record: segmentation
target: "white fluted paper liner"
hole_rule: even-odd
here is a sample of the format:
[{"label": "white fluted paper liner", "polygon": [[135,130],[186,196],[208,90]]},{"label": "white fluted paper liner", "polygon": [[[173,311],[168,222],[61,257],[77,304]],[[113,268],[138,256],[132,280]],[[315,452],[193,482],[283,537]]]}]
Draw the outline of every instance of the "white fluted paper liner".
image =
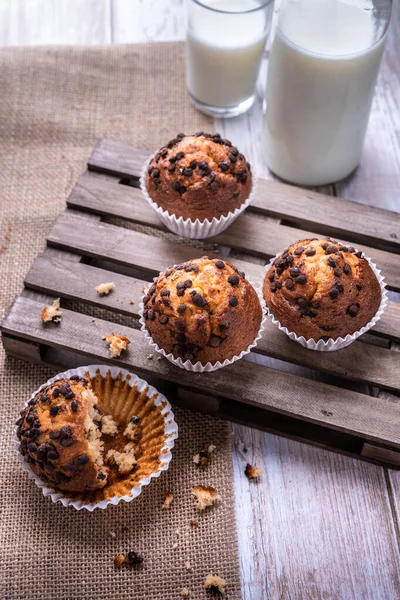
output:
[{"label": "white fluted paper liner", "polygon": [[[172,457],[171,451],[178,436],[178,427],[175,421],[171,406],[166,398],[152,386],[132,373],[122,368],[103,365],[92,365],[68,370],[58,374],[50,379],[31,395],[30,399],[47,386],[61,379],[77,375],[84,377],[85,373],[89,373],[90,377],[94,377],[98,370],[104,378],[109,371],[114,379],[121,373],[124,381],[130,375],[129,386],[136,386],[139,391],[148,390],[147,394],[151,399],[155,394],[154,405],[159,406],[164,403],[164,407],[161,413],[164,418],[164,432],[166,436],[165,443],[159,454],[159,469],[146,477],[141,479],[136,486],[132,488],[129,495],[117,496],[94,503],[86,503],[82,500],[74,500],[70,497],[64,496],[62,491],[49,488],[31,469],[18,450],[17,455],[22,466],[29,476],[41,490],[45,497],[50,496],[53,503],[60,502],[65,506],[72,506],[78,510],[85,509],[91,512],[98,508],[104,509],[109,505],[118,505],[121,501],[130,502],[142,493],[142,488],[150,483],[151,479],[159,477],[162,471],[167,470]],[[14,440],[18,447],[20,443],[16,434],[16,427]],[[25,404],[25,408],[28,404],[29,400]]]},{"label": "white fluted paper liner", "polygon": [[257,184],[257,178],[252,167],[252,187],[249,196],[242,205],[226,215],[217,218],[215,217],[211,220],[205,219],[204,221],[187,219],[185,220],[181,217],[176,216],[163,209],[154,202],[147,191],[146,184],[146,175],[148,166],[155,154],[151,158],[147,160],[142,170],[140,181],[140,188],[148,204],[156,211],[161,222],[172,232],[183,237],[194,239],[203,239],[216,236],[230,226],[245,209],[250,205],[254,198]]},{"label": "white fluted paper liner", "polygon": [[[363,257],[367,260],[370,266],[378,280],[381,290],[381,303],[372,320],[359,330],[344,337],[340,337],[335,340],[331,339],[327,340],[320,340],[317,342],[313,339],[307,339],[303,336],[299,336],[295,333],[290,331],[278,321],[266,305],[266,312],[274,324],[290,338],[308,349],[316,351],[336,351],[348,346],[374,326],[378,322],[386,307],[388,298],[387,296],[386,285],[380,271],[368,256],[367,258],[363,252]],[[262,293],[266,274],[272,265],[275,259],[281,255],[281,252],[274,256],[265,267],[265,273],[261,285],[261,291]]]},{"label": "white fluted paper liner", "polygon": [[[261,292],[253,285],[249,279],[245,276],[246,280],[252,285],[256,292],[261,305],[262,317],[259,330],[253,342],[244,350],[238,355],[236,355],[230,359],[226,359],[222,362],[218,361],[214,363],[207,362],[205,365],[198,361],[195,364],[188,360],[184,361],[180,358],[175,358],[172,353],[167,353],[155,343],[146,328],[145,320],[143,315],[144,305],[143,301],[140,302],[139,311],[141,329],[145,335],[146,339],[154,350],[162,355],[175,365],[186,370],[199,373],[208,372],[212,372],[229,365],[242,358],[246,355],[256,346],[258,341],[261,337],[265,326],[266,303]],[[152,284],[157,280],[158,276],[153,279],[153,280],[144,293],[143,298],[146,296]],[[174,265],[174,268],[178,265]]]}]

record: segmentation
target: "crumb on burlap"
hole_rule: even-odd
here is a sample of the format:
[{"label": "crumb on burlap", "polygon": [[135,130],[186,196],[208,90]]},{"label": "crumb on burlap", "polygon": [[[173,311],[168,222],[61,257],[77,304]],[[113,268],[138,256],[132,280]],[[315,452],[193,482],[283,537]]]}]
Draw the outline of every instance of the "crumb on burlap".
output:
[{"label": "crumb on burlap", "polygon": [[205,486],[199,485],[192,488],[192,493],[195,499],[195,507],[200,511],[204,510],[208,507],[213,505],[216,501],[220,499],[216,492],[215,488],[211,486]]},{"label": "crumb on burlap", "polygon": [[186,561],[185,564],[185,566],[187,570],[191,570],[191,563],[188,561]]},{"label": "crumb on burlap", "polygon": [[193,519],[192,519],[190,523],[192,527],[197,527],[199,526],[199,522],[197,520]]},{"label": "crumb on burlap", "polygon": [[45,306],[45,307],[42,311],[41,315],[41,319],[43,323],[53,322],[54,323],[60,323],[62,316],[62,312],[60,308],[60,298],[53,300],[52,305]]},{"label": "crumb on burlap", "polygon": [[123,565],[139,565],[143,563],[144,559],[142,555],[134,551],[129,551],[128,553],[124,554],[121,553],[115,556],[114,561],[114,565],[119,568]]},{"label": "crumb on burlap", "polygon": [[178,546],[178,542],[174,542],[172,545],[172,548],[173,550],[177,548]]},{"label": "crumb on burlap", "polygon": [[118,336],[113,333],[109,336],[102,337],[109,345],[110,354],[113,359],[120,356],[122,352],[126,350],[128,345],[130,344],[130,340],[124,336]]},{"label": "crumb on burlap", "polygon": [[97,293],[101,296],[105,296],[109,294],[111,291],[115,289],[115,286],[113,282],[109,282],[107,283],[103,283],[99,285],[95,288]]},{"label": "crumb on burlap", "polygon": [[250,465],[251,464],[247,463],[245,469],[245,474],[248,479],[256,479],[260,477],[262,473],[262,472],[258,467]]},{"label": "crumb on burlap", "polygon": [[227,582],[224,579],[216,575],[208,574],[204,582],[204,586],[207,591],[220,594],[225,594]]},{"label": "crumb on burlap", "polygon": [[211,454],[213,453],[216,448],[216,446],[212,444],[208,444],[204,446],[204,448],[200,452],[193,456],[193,461],[196,465],[201,466],[207,466],[209,462]]},{"label": "crumb on burlap", "polygon": [[116,533],[113,531],[109,531],[109,533],[110,537],[115,538],[116,538]]},{"label": "crumb on burlap", "polygon": [[168,509],[170,506],[173,500],[173,496],[172,492],[166,490],[164,498],[164,502],[162,506],[163,509]]},{"label": "crumb on burlap", "polygon": [[183,597],[189,597],[190,593],[190,591],[186,587],[181,589],[180,594]]}]

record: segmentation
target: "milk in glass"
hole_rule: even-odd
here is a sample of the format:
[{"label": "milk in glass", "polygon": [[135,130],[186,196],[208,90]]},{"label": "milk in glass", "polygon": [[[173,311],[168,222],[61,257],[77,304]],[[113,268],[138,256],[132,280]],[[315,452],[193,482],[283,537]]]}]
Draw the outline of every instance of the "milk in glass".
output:
[{"label": "milk in glass", "polygon": [[[217,107],[230,107],[238,105],[253,97],[261,59],[266,40],[267,30],[265,16],[256,10],[262,3],[256,0],[203,0],[202,4],[214,10],[209,10],[193,5],[187,35],[187,87],[192,98],[206,105]],[[236,14],[244,10],[248,11],[240,15]]]},{"label": "milk in glass", "polygon": [[359,164],[377,75],[383,50],[384,36],[377,36],[375,19],[371,10],[363,10],[357,0],[347,2],[336,0],[290,0],[285,5],[279,20],[277,32],[271,50],[267,84],[267,106],[265,118],[265,139],[267,162],[270,169],[283,179],[302,185],[321,185],[339,180],[350,174]]}]

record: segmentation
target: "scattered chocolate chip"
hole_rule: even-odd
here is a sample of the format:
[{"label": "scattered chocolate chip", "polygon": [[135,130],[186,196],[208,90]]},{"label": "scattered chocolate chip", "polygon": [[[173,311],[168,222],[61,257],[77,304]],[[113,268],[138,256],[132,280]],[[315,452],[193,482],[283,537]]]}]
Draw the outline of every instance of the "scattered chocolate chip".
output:
[{"label": "scattered chocolate chip", "polygon": [[47,394],[43,394],[40,398],[40,400],[42,403],[46,403],[49,402],[50,398],[51,397]]},{"label": "scattered chocolate chip", "polygon": [[232,147],[234,148],[231,148],[231,154],[234,156],[238,156],[239,152],[237,148],[236,147]]},{"label": "scattered chocolate chip", "polygon": [[285,287],[288,289],[293,289],[294,285],[294,283],[292,279],[289,278],[285,280]]},{"label": "scattered chocolate chip", "polygon": [[321,244],[321,247],[325,250],[327,249],[330,244],[327,242],[325,242]]},{"label": "scattered chocolate chip", "polygon": [[140,422],[140,418],[138,416],[134,415],[133,415],[130,420],[130,423],[133,424],[138,424]]},{"label": "scattered chocolate chip", "polygon": [[237,162],[237,157],[235,155],[231,154],[228,157],[231,163],[233,164]]},{"label": "scattered chocolate chip", "polygon": [[239,197],[240,193],[241,192],[234,192],[233,194],[233,198],[237,199]]},{"label": "scattered chocolate chip", "polygon": [[312,308],[316,309],[320,308],[320,303],[317,301],[313,301],[315,302],[311,302],[310,305]]},{"label": "scattered chocolate chip", "polygon": [[174,163],[170,163],[167,168],[168,171],[170,172],[174,172],[175,170],[175,165]]},{"label": "scattered chocolate chip", "polygon": [[329,291],[330,296],[332,299],[336,299],[339,295],[340,293],[338,288],[337,287],[333,287],[335,288],[332,288],[330,292]]},{"label": "scattered chocolate chip", "polygon": [[343,270],[346,275],[350,275],[352,272],[351,266],[347,263],[345,263],[343,269]]},{"label": "scattered chocolate chip", "polygon": [[60,392],[59,388],[55,387],[57,388],[54,388],[52,395],[53,395],[53,398],[57,398],[60,394]]},{"label": "scattered chocolate chip", "polygon": [[126,556],[127,560],[128,563],[134,565],[138,565],[142,564],[144,560],[143,556],[138,553],[134,551],[129,551]]},{"label": "scattered chocolate chip", "polygon": [[175,163],[177,159],[176,156],[172,156],[174,157],[170,157],[169,160],[170,163],[173,164]]},{"label": "scattered chocolate chip", "polygon": [[183,332],[185,331],[185,326],[184,322],[180,319],[177,319],[175,322],[176,328],[177,326],[178,331]]},{"label": "scattered chocolate chip", "polygon": [[59,438],[60,436],[60,432],[57,430],[51,430],[49,433],[49,435],[50,439],[54,440]]},{"label": "scattered chocolate chip", "polygon": [[180,333],[177,333],[175,337],[176,337],[177,342],[180,344],[184,344],[186,342],[186,338],[184,334]]},{"label": "scattered chocolate chip", "polygon": [[68,447],[72,445],[73,443],[73,441],[71,437],[65,437],[60,440],[61,445],[65,447]]},{"label": "scattered chocolate chip", "polygon": [[316,254],[316,250],[312,248],[307,248],[305,251],[306,256],[312,256]]},{"label": "scattered chocolate chip", "polygon": [[327,331],[328,332],[334,330],[334,326],[326,325],[324,325],[320,327],[323,331]]},{"label": "scattered chocolate chip", "polygon": [[193,170],[190,168],[184,168],[182,172],[182,176],[183,175],[186,177],[191,177],[193,174]]},{"label": "scattered chocolate chip", "polygon": [[336,267],[336,263],[332,256],[329,256],[327,260],[327,263],[333,268],[335,268]]},{"label": "scattered chocolate chip", "polygon": [[275,291],[279,288],[277,288],[276,282],[272,282],[270,286],[270,290],[272,293],[277,292]]},{"label": "scattered chocolate chip", "polygon": [[68,437],[72,435],[72,431],[71,431],[70,427],[63,427],[62,429],[61,427],[60,433],[61,437]]},{"label": "scattered chocolate chip", "polygon": [[363,257],[363,253],[361,251],[357,251],[356,253],[355,251],[355,256],[359,257],[357,258],[361,258]]},{"label": "scattered chocolate chip", "polygon": [[359,309],[358,305],[353,304],[348,307],[347,312],[353,317],[357,316]]},{"label": "scattered chocolate chip", "polygon": [[75,396],[74,392],[70,391],[65,395],[65,398],[68,400],[72,400]]},{"label": "scattered chocolate chip", "polygon": [[35,416],[31,413],[26,416],[26,421],[28,424],[32,424],[35,419]]},{"label": "scattered chocolate chip", "polygon": [[228,163],[227,162],[223,162],[219,164],[219,166],[220,170],[224,172],[229,171],[230,167]]},{"label": "scattered chocolate chip", "polygon": [[297,247],[294,251],[294,254],[297,256],[301,255],[303,253],[304,249],[304,247],[302,246]]},{"label": "scattered chocolate chip", "polygon": [[273,272],[269,274],[268,278],[270,282],[274,281],[275,277],[275,272],[274,274]]},{"label": "scattered chocolate chip", "polygon": [[50,450],[47,454],[47,459],[50,460],[57,460],[59,457],[59,455],[57,451],[55,450]]},{"label": "scattered chocolate chip", "polygon": [[302,308],[303,308],[307,307],[308,304],[306,299],[302,298],[298,298],[297,301],[298,305]]},{"label": "scattered chocolate chip", "polygon": [[177,311],[179,314],[183,314],[186,310],[187,306],[186,304],[180,304],[177,309]]},{"label": "scattered chocolate chip", "polygon": [[237,286],[239,284],[240,280],[238,276],[236,275],[230,275],[228,278],[228,283],[233,286]]},{"label": "scattered chocolate chip", "polygon": [[348,252],[348,247],[343,245],[339,245],[339,250],[343,252]]},{"label": "scattered chocolate chip", "polygon": [[213,335],[210,338],[210,345],[213,347],[218,347],[222,341],[222,340],[219,336]]},{"label": "scattered chocolate chip", "polygon": [[194,304],[197,306],[202,308],[206,306],[207,305],[207,301],[198,293],[195,293],[192,299],[193,304]]},{"label": "scattered chocolate chip", "polygon": [[305,275],[299,275],[296,279],[296,283],[303,285],[307,283],[307,279]]},{"label": "scattered chocolate chip", "polygon": [[329,246],[325,249],[326,254],[330,254],[337,253],[338,251],[338,250],[335,246],[331,245],[327,245]]},{"label": "scattered chocolate chip", "polygon": [[208,169],[208,163],[206,161],[202,161],[198,163],[198,165],[199,169],[203,171],[207,171]]},{"label": "scattered chocolate chip", "polygon": [[209,185],[211,191],[216,191],[219,187],[219,183],[215,180],[210,183],[210,187]]},{"label": "scattered chocolate chip", "polygon": [[290,275],[295,278],[300,274],[300,271],[298,267],[292,267],[290,270]]},{"label": "scattered chocolate chip", "polygon": [[248,176],[246,172],[242,172],[240,175],[240,180],[242,183],[246,183]]},{"label": "scattered chocolate chip", "polygon": [[159,319],[159,322],[162,324],[167,324],[169,319],[167,315],[163,314],[162,314]]},{"label": "scattered chocolate chip", "polygon": [[153,309],[149,309],[147,314],[147,318],[152,321],[154,321],[156,318],[156,314]]},{"label": "scattered chocolate chip", "polygon": [[342,273],[342,269],[341,269],[338,267],[337,266],[334,270],[334,275],[337,277],[341,277]]},{"label": "scattered chocolate chip", "polygon": [[231,296],[229,299],[229,302],[230,306],[235,307],[238,305],[238,300],[235,296]]},{"label": "scattered chocolate chip", "polygon": [[352,247],[348,247],[348,252],[353,253],[355,253],[355,248],[351,246]]},{"label": "scattered chocolate chip", "polygon": [[196,160],[192,160],[190,163],[190,168],[194,170],[197,166],[197,162]]},{"label": "scattered chocolate chip", "polygon": [[53,417],[57,416],[59,411],[59,406],[51,406],[50,409],[50,415]]},{"label": "scattered chocolate chip", "polygon": [[76,412],[78,409],[78,404],[77,400],[73,400],[71,404],[71,408],[73,412]]},{"label": "scattered chocolate chip", "polygon": [[181,151],[176,154],[176,159],[179,160],[183,159],[184,157],[184,152]]},{"label": "scattered chocolate chip", "polygon": [[217,260],[216,259],[215,264],[219,269],[221,269],[225,268],[225,263],[221,260]]},{"label": "scattered chocolate chip", "polygon": [[76,461],[77,463],[83,466],[89,462],[89,458],[87,455],[83,454],[76,459]]}]

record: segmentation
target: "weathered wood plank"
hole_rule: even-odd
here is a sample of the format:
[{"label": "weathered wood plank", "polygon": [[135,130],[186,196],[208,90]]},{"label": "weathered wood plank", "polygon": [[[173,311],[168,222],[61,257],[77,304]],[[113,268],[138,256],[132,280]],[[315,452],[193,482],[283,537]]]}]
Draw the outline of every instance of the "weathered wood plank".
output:
[{"label": "weathered wood plank", "polygon": [[[205,252],[192,246],[173,243],[164,238],[158,238],[105,223],[95,223],[84,221],[76,214],[72,214],[67,210],[57,220],[47,239],[49,245],[88,256],[106,259],[130,267],[137,267],[155,276],[159,271],[177,263],[183,262],[205,254]],[[232,262],[255,279],[261,276],[262,268],[258,265],[234,259]],[[208,251],[208,256],[214,257],[220,256]]]},{"label": "weathered wood plank", "polygon": [[184,39],[186,34],[185,19],[184,20],[185,10],[184,0],[163,1],[155,0],[113,0],[112,7],[112,42],[123,43],[178,40]]},{"label": "weathered wood plank", "polygon": [[[259,342],[255,351],[268,356],[355,381],[365,382],[392,391],[400,391],[400,353],[395,352],[358,341],[340,352],[332,353],[311,352],[293,342],[268,319],[262,338]],[[43,256],[38,256],[25,279],[25,286],[38,291],[47,291],[63,298],[81,300],[87,303],[137,318],[139,305],[146,282],[81,264],[72,264],[62,260],[50,260]],[[101,298],[95,290],[96,285],[108,281],[113,281],[117,287],[107,296]]]},{"label": "weathered wood plank", "polygon": [[[147,281],[131,277],[80,263],[72,265],[61,255],[54,258],[46,255],[53,248],[48,248],[45,252],[37,257],[25,279],[25,285],[39,291],[48,291],[55,295],[59,295],[65,298],[78,298],[97,306],[104,306],[105,301],[108,308],[117,310],[125,314],[134,314],[141,298],[143,285],[147,285]],[[384,314],[370,333],[396,341],[400,341],[400,304],[389,301]],[[99,298],[94,289],[96,285],[111,279],[116,285],[116,291],[104,298]],[[132,301],[134,305],[128,304]]]},{"label": "weathered wood plank", "polygon": [[[355,243],[370,244],[377,247],[389,247],[400,252],[400,214],[375,207],[363,206],[358,203],[300,188],[260,177],[254,201],[249,210],[288,221],[315,232],[344,238]],[[148,159],[150,153],[124,143],[120,143],[103,139],[98,144],[94,150],[88,164],[90,169],[97,170],[123,177],[138,179],[143,166]]]},{"label": "weathered wood plank", "polygon": [[[2,331],[9,335],[21,336],[26,339],[58,347],[66,347],[86,356],[126,366],[145,373],[150,373],[183,386],[269,410],[367,439],[394,449],[400,449],[400,407],[384,400],[378,402],[369,396],[346,390],[309,379],[305,379],[242,360],[226,368],[200,376],[175,367],[166,360],[156,361],[147,359],[149,347],[140,331],[98,319],[63,309],[63,319],[59,325],[43,326],[40,319],[43,304],[18,296],[2,324]],[[106,345],[102,338],[113,331],[126,336],[132,341],[126,353],[116,360],[110,360]]]}]

